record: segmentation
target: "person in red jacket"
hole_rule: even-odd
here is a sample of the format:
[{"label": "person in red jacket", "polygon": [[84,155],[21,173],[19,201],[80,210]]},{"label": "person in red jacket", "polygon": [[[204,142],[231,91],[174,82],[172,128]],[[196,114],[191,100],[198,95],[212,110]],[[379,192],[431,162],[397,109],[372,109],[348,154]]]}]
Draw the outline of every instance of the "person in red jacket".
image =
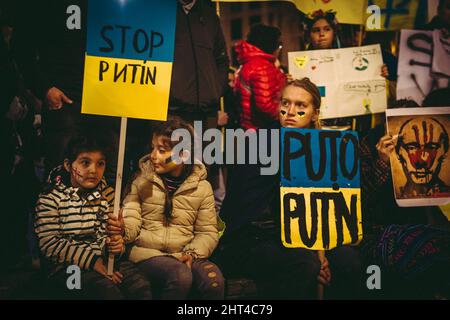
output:
[{"label": "person in red jacket", "polygon": [[241,106],[240,115],[240,124],[243,129],[253,129],[270,128],[273,124],[278,122],[279,116],[279,95],[286,81],[286,77],[279,68],[274,65],[281,48],[281,33],[279,29],[275,27],[258,24],[252,27],[247,37],[247,41],[241,41],[235,45],[235,49],[240,67],[237,73],[235,85],[235,91]]}]

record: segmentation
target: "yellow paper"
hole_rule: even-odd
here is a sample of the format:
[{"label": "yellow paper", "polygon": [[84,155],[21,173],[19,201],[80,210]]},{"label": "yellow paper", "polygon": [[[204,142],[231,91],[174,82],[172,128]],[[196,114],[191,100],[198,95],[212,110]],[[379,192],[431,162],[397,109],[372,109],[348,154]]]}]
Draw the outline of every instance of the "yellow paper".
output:
[{"label": "yellow paper", "polygon": [[[332,10],[336,12],[336,16],[339,23],[354,24],[365,24],[365,18],[368,0],[331,0],[327,1],[319,0],[280,0],[283,1],[288,1],[294,3],[299,10],[306,14],[310,14],[320,9],[324,11]],[[213,2],[262,2],[273,1],[275,0],[213,0]]]},{"label": "yellow paper", "polygon": [[172,66],[171,62],[146,61],[92,56],[86,55],[83,89],[82,106],[82,113],[111,116],[157,120],[166,120],[167,114]]},{"label": "yellow paper", "polygon": [[[341,245],[350,244],[357,245],[362,239],[362,221],[360,188],[342,188],[336,191],[331,188],[304,188],[280,187],[281,209],[281,238],[284,246],[290,248],[303,248],[315,250],[329,250]],[[335,201],[324,201],[320,199],[315,200],[317,211],[316,232],[313,232],[312,205],[313,194],[325,194],[325,193],[343,197],[349,214],[348,216],[351,223],[347,224],[346,220],[336,213]],[[292,199],[284,198],[288,194],[292,194],[303,195],[304,201],[305,218],[302,222],[300,217],[288,217],[288,213],[285,212],[285,204],[290,211],[294,211],[300,203]],[[328,205],[328,223],[323,222],[326,221],[322,215],[322,206]],[[350,205],[352,196],[355,197],[356,205],[352,210]],[[306,226],[307,234],[302,234],[300,230],[302,224]],[[315,236],[317,238],[311,243],[307,244],[304,238],[310,238],[311,242]],[[328,235],[329,240],[328,245],[324,244],[324,236]],[[342,237],[342,243],[338,243],[338,237]],[[352,241],[351,232],[352,228],[354,238]],[[342,228],[337,228],[340,221]],[[330,230],[327,233],[326,229]]]},{"label": "yellow paper", "polygon": [[332,0],[328,1],[298,0],[289,0],[294,3],[299,10],[306,14],[310,14],[317,10],[321,10],[326,11],[331,10],[336,12],[336,17],[339,23],[354,24],[365,24],[365,12],[367,8],[368,0]]},{"label": "yellow paper", "polygon": [[294,61],[297,67],[301,69],[305,68],[304,67],[308,62],[308,56],[303,56],[301,57],[296,57]]}]

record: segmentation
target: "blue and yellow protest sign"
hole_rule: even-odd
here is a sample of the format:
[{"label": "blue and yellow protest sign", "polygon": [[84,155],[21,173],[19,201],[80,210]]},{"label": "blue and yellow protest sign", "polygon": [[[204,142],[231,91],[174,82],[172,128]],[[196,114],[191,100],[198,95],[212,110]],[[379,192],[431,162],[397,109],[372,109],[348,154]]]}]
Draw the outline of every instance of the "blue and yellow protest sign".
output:
[{"label": "blue and yellow protest sign", "polygon": [[381,28],[372,30],[370,31],[385,31],[390,30],[413,29],[417,22],[425,22],[423,20],[425,16],[422,17],[423,13],[419,9],[419,0],[368,0],[368,5],[376,5],[380,8],[381,18]]},{"label": "blue and yellow protest sign", "polygon": [[362,238],[362,224],[358,138],[356,133],[351,131],[332,131],[326,130],[282,128],[281,133],[282,156],[281,183],[280,191],[281,205],[281,234],[283,245],[290,248],[305,248],[315,250],[329,250],[341,245],[359,243]]},{"label": "blue and yellow protest sign", "polygon": [[307,15],[310,15],[318,10],[326,11],[330,10],[336,12],[337,19],[340,23],[353,24],[365,24],[365,11],[367,7],[367,0],[323,0],[319,1],[311,0],[211,0],[214,2],[260,2],[283,1],[291,2],[302,12]]},{"label": "blue and yellow protest sign", "polygon": [[90,0],[88,4],[87,49],[85,60],[82,105],[82,112],[90,114],[158,120],[165,120],[167,116],[174,48],[177,1],[157,0],[150,1],[142,0]]}]

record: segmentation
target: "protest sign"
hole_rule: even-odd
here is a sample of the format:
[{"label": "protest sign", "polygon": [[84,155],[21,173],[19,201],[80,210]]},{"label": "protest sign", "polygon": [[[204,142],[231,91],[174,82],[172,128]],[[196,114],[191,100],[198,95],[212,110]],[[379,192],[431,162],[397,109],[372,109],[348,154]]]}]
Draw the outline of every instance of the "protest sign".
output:
[{"label": "protest sign", "polygon": [[[431,91],[448,86],[450,76],[445,74],[449,72],[447,60],[450,55],[449,46],[443,47],[442,40],[446,41],[440,35],[440,31],[402,30],[400,40],[400,46],[398,72],[397,93],[397,99],[410,99],[415,101],[418,105],[422,105],[423,100]],[[432,35],[436,32],[436,36]]]},{"label": "protest sign", "polygon": [[450,78],[450,33],[445,30],[433,30],[433,53],[432,68],[432,72],[438,76]]},{"label": "protest sign", "polygon": [[369,6],[373,5],[377,5],[380,9],[381,17],[381,25],[379,29],[375,29],[372,31],[382,31],[393,30],[410,29],[415,27],[416,22],[423,23],[425,19],[425,16],[423,19],[418,19],[418,15],[420,18],[419,5],[419,1],[415,0],[369,0],[368,3]]},{"label": "protest sign", "polygon": [[88,10],[87,53],[86,51],[82,104],[82,112],[91,114],[159,120],[165,120],[167,115],[174,47],[176,19],[176,1],[152,1],[138,0],[125,2],[117,0],[89,0]]},{"label": "protest sign", "polygon": [[394,137],[395,145],[395,150],[392,154],[390,160],[392,172],[394,192],[396,200],[399,206],[421,206],[444,205],[450,202],[450,184],[449,145],[448,128],[450,128],[450,107],[442,107],[438,108],[410,108],[388,109],[386,113],[388,134]]},{"label": "protest sign", "polygon": [[351,1],[351,3],[347,0],[314,1],[294,0],[288,0],[294,3],[299,10],[308,15],[313,13],[318,10],[321,10],[325,12],[330,10],[336,12],[336,18],[340,23],[365,25],[365,15],[367,7],[367,0],[359,0]]},{"label": "protest sign", "polygon": [[286,247],[293,248],[300,247],[315,250],[329,250],[344,244],[357,244],[362,238],[362,218],[360,198],[360,179],[358,139],[357,134],[351,131],[338,131],[307,129],[295,129],[281,128],[282,159],[280,196],[281,202],[281,210],[282,242]]},{"label": "protest sign", "polygon": [[250,2],[264,2],[283,1],[292,3],[302,12],[307,15],[310,15],[318,10],[326,11],[330,10],[336,12],[336,17],[340,23],[353,24],[365,24],[365,16],[367,5],[367,0],[351,0],[351,4],[348,0],[329,0],[325,1],[301,0],[213,0],[213,2],[243,2],[241,3]]},{"label": "protest sign", "polygon": [[[167,116],[175,38],[176,14],[177,2],[159,0],[155,1],[137,0],[131,1],[109,0],[88,0],[88,24],[82,99],[82,113],[121,117],[116,176],[115,196],[113,216],[118,217],[120,205],[127,122],[127,117],[154,120],[166,120]],[[107,266],[107,274],[112,276],[114,269],[114,256],[109,254]]]},{"label": "protest sign", "polygon": [[322,97],[322,102],[320,114],[321,119],[345,117],[384,112],[386,108],[386,81],[381,75],[382,60],[381,49],[379,45],[369,45],[371,46],[356,47],[341,49],[319,50],[292,52],[288,52],[289,66],[289,73],[296,79],[307,77],[319,87]]}]

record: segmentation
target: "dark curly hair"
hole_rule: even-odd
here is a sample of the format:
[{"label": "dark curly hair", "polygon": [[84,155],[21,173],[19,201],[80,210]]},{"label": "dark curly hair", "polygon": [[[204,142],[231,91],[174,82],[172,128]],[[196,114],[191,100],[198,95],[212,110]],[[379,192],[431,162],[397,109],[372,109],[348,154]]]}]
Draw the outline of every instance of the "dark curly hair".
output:
[{"label": "dark curly hair", "polygon": [[65,159],[69,159],[70,163],[74,162],[81,153],[86,152],[101,152],[107,160],[107,161],[111,159],[112,148],[106,135],[89,130],[75,135],[71,137],[67,145],[64,155]]},{"label": "dark curly hair", "polygon": [[[89,129],[82,132],[75,133],[69,140],[66,146],[64,157],[66,159],[72,164],[78,157],[81,153],[90,152],[100,152],[105,158],[107,166],[112,156],[113,148],[111,144],[111,139],[107,133],[99,133]],[[65,185],[70,185],[70,173],[63,169],[63,164],[51,170],[48,180],[42,191],[44,195],[50,192],[54,189],[54,179],[57,174]]]}]

